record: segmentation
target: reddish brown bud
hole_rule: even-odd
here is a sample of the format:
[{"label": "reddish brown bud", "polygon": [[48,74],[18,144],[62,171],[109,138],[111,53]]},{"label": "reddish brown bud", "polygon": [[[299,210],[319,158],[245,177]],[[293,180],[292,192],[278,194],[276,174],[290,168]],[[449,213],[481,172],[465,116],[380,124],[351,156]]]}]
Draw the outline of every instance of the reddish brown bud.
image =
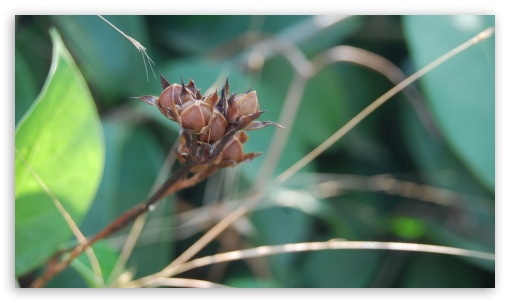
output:
[{"label": "reddish brown bud", "polygon": [[218,97],[217,90],[216,92],[204,98],[204,102],[208,104],[213,108],[217,105],[219,100],[219,95]]},{"label": "reddish brown bud", "polygon": [[[195,96],[197,92],[197,89],[193,80],[190,79],[188,84],[186,86],[187,89]],[[198,97],[197,99],[199,99]]]},{"label": "reddish brown bud", "polygon": [[188,88],[184,87],[184,89],[182,89],[180,95],[179,94],[181,104],[184,104],[189,101],[194,100],[195,100],[195,96],[194,95]]},{"label": "reddish brown bud", "polygon": [[180,98],[180,96],[182,88],[179,84],[173,84],[164,89],[159,98],[159,106],[165,108],[170,108],[172,104],[177,105],[182,105]]},{"label": "reddish brown bud", "polygon": [[197,132],[201,132],[202,128],[208,125],[213,113],[212,109],[207,103],[200,101],[196,100],[192,100],[187,102],[181,107],[180,114],[182,121],[182,125],[184,128],[191,129]]},{"label": "reddish brown bud", "polygon": [[260,111],[258,100],[255,90],[247,94],[243,94],[235,97],[234,102],[229,102],[227,117],[228,121],[234,122],[238,121],[241,117],[256,113]]},{"label": "reddish brown bud", "polygon": [[[245,133],[244,132],[240,132],[235,135],[229,143],[227,143],[223,150],[221,158],[222,163],[223,162],[228,162],[232,161],[236,163],[239,163],[243,161],[244,157],[243,146],[243,142],[240,140],[243,139],[246,141],[247,137]],[[244,133],[244,136],[240,135]]]},{"label": "reddish brown bud", "polygon": [[236,104],[239,110],[239,116],[245,116],[251,114],[253,114],[260,111],[258,100],[256,93],[256,91],[253,91],[247,94],[241,95],[237,98],[236,99]]},{"label": "reddish brown bud", "polygon": [[224,117],[218,110],[214,109],[214,113],[212,117],[209,122],[209,125],[203,128],[199,137],[199,140],[204,142],[213,143],[221,139],[224,135],[226,131],[228,124],[227,120]]}]

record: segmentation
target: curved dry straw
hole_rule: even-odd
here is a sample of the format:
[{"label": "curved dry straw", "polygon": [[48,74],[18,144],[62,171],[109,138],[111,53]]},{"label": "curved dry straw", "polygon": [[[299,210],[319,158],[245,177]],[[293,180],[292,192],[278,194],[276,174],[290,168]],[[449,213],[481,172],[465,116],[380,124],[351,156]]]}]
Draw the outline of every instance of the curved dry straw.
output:
[{"label": "curved dry straw", "polygon": [[389,242],[351,241],[333,240],[325,242],[308,242],[287,244],[271,246],[263,246],[213,255],[195,259],[191,261],[178,265],[172,268],[168,268],[156,274],[145,277],[127,284],[126,287],[151,287],[164,286],[161,282],[164,277],[171,275],[176,275],[194,269],[214,264],[239,260],[243,259],[263,257],[277,254],[327,250],[386,250],[399,251],[422,252],[453,255],[491,260],[495,259],[494,254],[449,247],[411,243]]}]

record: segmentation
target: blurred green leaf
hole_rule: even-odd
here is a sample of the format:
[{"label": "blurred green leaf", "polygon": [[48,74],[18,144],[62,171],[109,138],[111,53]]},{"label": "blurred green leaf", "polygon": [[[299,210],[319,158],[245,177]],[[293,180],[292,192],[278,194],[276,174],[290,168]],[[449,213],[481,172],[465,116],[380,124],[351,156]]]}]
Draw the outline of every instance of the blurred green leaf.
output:
[{"label": "blurred green leaf", "polygon": [[[445,228],[441,224],[433,223],[427,224],[428,236],[434,240],[437,244],[490,253],[495,253],[494,236],[494,230],[487,230],[487,226],[494,226],[494,222],[480,222],[479,220],[472,218],[465,219],[471,224],[464,227],[466,230],[454,231]],[[468,262],[490,271],[495,271],[495,262],[488,260],[475,258],[461,257]]]},{"label": "blurred green leaf", "polygon": [[[119,182],[120,167],[122,162],[122,153],[125,141],[129,134],[129,129],[120,123],[113,123],[107,119],[103,119],[102,124],[105,141],[105,164],[101,181],[97,193],[89,211],[80,225],[80,230],[86,235],[91,235],[96,233],[113,219],[121,212],[117,208],[118,195],[121,190]],[[124,209],[132,205],[125,205]]]},{"label": "blurred green leaf", "polygon": [[15,123],[19,123],[18,122],[26,112],[37,96],[37,89],[36,84],[28,64],[21,52],[16,48],[15,51]]},{"label": "blurred green leaf", "polygon": [[[332,68],[326,68],[308,82],[299,109],[292,131],[299,134],[298,138],[304,142],[301,143],[313,147],[318,146],[351,118],[348,108],[348,104],[349,100],[346,96],[344,84],[341,76]],[[293,142],[288,143],[293,144]]]},{"label": "blurred green leaf", "polygon": [[[174,52],[188,56],[204,55],[224,43],[226,43],[242,34],[249,29],[250,20],[249,16],[221,15],[223,16],[168,16],[158,18],[157,36],[163,45]],[[208,30],[204,31],[205,27]]]},{"label": "blurred green leaf", "polygon": [[15,189],[16,275],[23,274],[44,262],[72,234],[70,229],[47,192],[34,176],[36,174],[70,214],[74,221],[79,223],[87,212],[97,189],[103,168],[104,154],[101,127],[93,101],[84,80],[56,30],[52,30],[53,48],[53,63],[45,87],[29,111],[19,123],[16,130],[15,141],[16,154],[15,165]]},{"label": "blurred green leaf", "polygon": [[85,281],[82,275],[75,270],[72,266],[65,269],[55,277],[49,281],[45,288],[84,288],[89,287]]},{"label": "blurred green leaf", "polygon": [[[100,18],[94,15],[88,16],[71,15],[73,16],[58,15],[60,16],[51,16],[51,20],[55,23],[68,43],[70,50],[75,57],[93,91],[105,103],[111,102],[119,97],[136,96],[147,84],[146,76],[142,55],[129,40]],[[144,46],[148,48],[148,39],[143,16],[102,16],[126,34],[138,41]],[[148,65],[149,78],[153,79],[152,73]]]},{"label": "blurred green leaf", "polygon": [[360,28],[364,20],[364,16],[318,15],[314,16],[267,16],[269,25],[271,20],[275,19],[285,21],[289,18],[298,18],[299,21],[289,26],[290,22],[285,22],[286,26],[276,35],[295,44],[301,48],[305,53],[310,54],[316,53],[332,46],[337,45],[347,38]]},{"label": "blurred green leaf", "polygon": [[[259,245],[274,245],[290,243],[305,242],[310,235],[312,224],[312,220],[310,216],[300,210],[293,208],[272,207],[255,211],[252,215],[251,219],[257,230],[256,238]],[[294,254],[283,254],[269,257],[272,271],[278,281],[288,284],[294,283],[295,278],[294,274],[295,270],[294,265],[299,255]]]},{"label": "blurred green leaf", "polygon": [[448,147],[434,126],[426,123],[432,121],[432,117],[425,111],[422,112],[422,117],[425,121],[420,120],[420,118],[410,105],[409,103],[400,103],[399,118],[401,122],[403,133],[403,137],[406,143],[409,153],[414,161],[419,170],[419,175],[427,184],[466,193],[481,195],[486,195],[485,191],[473,180],[472,176]]},{"label": "blurred green leaf", "polygon": [[206,95],[216,91],[220,92],[227,78],[229,78],[230,88],[232,92],[235,91],[243,92],[248,88],[250,84],[237,69],[228,62],[223,62],[206,59],[200,57],[196,58],[192,58],[180,60],[164,65],[161,71],[164,77],[171,83],[181,83],[181,77],[185,83],[192,78],[196,85],[201,91],[202,95]]},{"label": "blurred green leaf", "polygon": [[[31,102],[33,102],[38,93],[42,88],[46,80],[48,72],[52,63],[52,45],[51,38],[49,34],[49,29],[52,25],[45,22],[47,16],[41,16],[19,15],[16,21],[15,36],[15,42],[16,56],[21,55],[29,71],[30,76],[35,83],[35,95]],[[24,73],[22,76],[25,77]]]},{"label": "blurred green leaf", "polygon": [[231,287],[242,288],[275,288],[286,287],[276,280],[247,277],[239,277],[233,276],[235,277],[229,277],[225,282],[225,284]]},{"label": "blurred green leaf", "polygon": [[[327,137],[322,132],[326,132],[325,128],[315,133],[315,139],[323,139],[315,143],[319,144],[341,127],[371,103],[392,87],[392,83],[385,77],[365,67],[343,62],[334,64],[326,68],[318,75],[319,79],[323,79],[323,89],[329,94],[326,95],[327,101],[323,101],[327,106],[318,105],[319,109],[311,110],[307,112],[315,112],[315,123],[302,123],[304,128],[308,127],[312,128],[316,123],[328,125]],[[327,163],[338,163],[341,172],[352,171],[367,175],[382,172],[389,172],[397,165],[405,163],[395,154],[399,151],[392,150],[388,139],[398,140],[398,130],[394,120],[387,117],[393,114],[395,103],[403,102],[398,95],[397,100],[391,101],[372,113],[322,155],[326,163],[321,169],[329,170],[331,166]],[[314,103],[315,97],[311,94],[305,99],[310,103]],[[316,88],[309,92],[321,95]],[[309,121],[302,118],[298,121]],[[398,164],[394,162],[397,157]],[[324,115],[324,120],[320,120]]]},{"label": "blurred green leaf", "polygon": [[477,287],[479,281],[471,277],[478,277],[475,271],[451,256],[438,255],[434,254],[415,254],[412,258],[412,262],[407,266],[402,278],[400,287],[415,288],[468,288]]},{"label": "blurred green leaf", "polygon": [[[439,67],[424,77],[420,81],[423,86],[433,114],[443,135],[451,147],[485,187],[494,192],[495,182],[495,54],[494,36],[480,44],[472,47]],[[420,68],[485,29],[494,25],[494,16],[474,16],[463,15],[459,16],[407,16],[403,18],[405,32],[415,66]]]},{"label": "blurred green leaf", "polygon": [[391,227],[394,233],[398,236],[402,238],[413,240],[419,238],[423,236],[426,230],[426,226],[420,219],[403,217],[395,217],[391,223]]},{"label": "blurred green leaf", "polygon": [[330,251],[316,251],[308,253],[303,263],[302,282],[306,287],[325,288],[351,288],[370,287],[370,283],[379,265],[381,258],[381,252],[377,251],[357,250],[346,250],[344,251],[332,250]]},{"label": "blurred green leaf", "polygon": [[[437,244],[471,249],[488,252],[494,251],[495,243],[495,236],[494,197],[485,191],[460,162],[447,147],[440,137],[434,136],[434,130],[425,128],[407,103],[402,105],[400,112],[404,133],[404,137],[411,155],[415,160],[420,176],[428,185],[435,186],[439,190],[451,190],[450,194],[445,196],[455,209],[445,208],[445,211],[453,212],[446,227],[441,221],[432,226],[427,225],[427,237],[431,238]],[[493,267],[494,263],[476,259],[470,258],[467,261],[486,267]]]}]

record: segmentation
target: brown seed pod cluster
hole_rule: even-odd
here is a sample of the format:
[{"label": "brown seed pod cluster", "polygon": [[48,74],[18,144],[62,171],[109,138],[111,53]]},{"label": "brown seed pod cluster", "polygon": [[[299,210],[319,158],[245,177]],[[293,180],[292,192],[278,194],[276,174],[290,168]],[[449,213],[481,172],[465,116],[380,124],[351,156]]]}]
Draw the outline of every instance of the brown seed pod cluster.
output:
[{"label": "brown seed pod cluster", "polygon": [[245,131],[262,128],[271,125],[282,127],[278,123],[267,121],[263,122],[255,120],[263,113],[260,109],[256,92],[249,90],[242,94],[230,93],[228,79],[223,87],[219,95],[217,91],[207,96],[203,96],[192,79],[186,84],[181,80],[180,84],[171,84],[161,75],[161,82],[163,90],[160,96],[142,96],[137,98],[157,107],[168,118],[178,123],[181,131],[180,143],[176,153],[181,164],[191,157],[200,158],[202,164],[211,165],[217,165],[223,167],[235,165],[244,161],[250,160],[259,155],[254,153],[244,153],[243,144],[249,139]]}]

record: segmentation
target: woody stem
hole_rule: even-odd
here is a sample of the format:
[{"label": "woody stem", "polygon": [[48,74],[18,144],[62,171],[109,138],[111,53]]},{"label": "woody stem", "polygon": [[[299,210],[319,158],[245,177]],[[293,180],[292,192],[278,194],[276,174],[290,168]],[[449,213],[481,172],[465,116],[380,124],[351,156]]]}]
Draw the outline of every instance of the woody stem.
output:
[{"label": "woody stem", "polygon": [[[61,271],[68,267],[70,263],[88,248],[96,242],[109,236],[115,232],[124,228],[135,220],[137,217],[146,212],[161,199],[166,196],[184,187],[175,187],[175,185],[182,181],[193,167],[199,164],[199,160],[189,158],[190,161],[186,161],[153,195],[146,200],[138,204],[124,213],[96,234],[85,243],[76,245],[75,247],[71,249],[67,258],[58,262],[48,264],[44,273],[31,284],[30,287],[42,287]],[[62,252],[58,252],[57,256],[63,253]],[[170,190],[173,186],[175,190]]]}]

